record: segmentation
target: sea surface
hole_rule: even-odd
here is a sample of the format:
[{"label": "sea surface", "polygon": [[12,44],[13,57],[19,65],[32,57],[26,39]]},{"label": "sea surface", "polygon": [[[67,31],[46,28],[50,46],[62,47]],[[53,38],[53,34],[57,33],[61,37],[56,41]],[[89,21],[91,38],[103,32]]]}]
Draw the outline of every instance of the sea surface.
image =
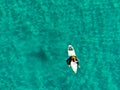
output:
[{"label": "sea surface", "polygon": [[[120,90],[120,0],[0,0],[0,90]],[[81,67],[76,74],[67,66],[66,61],[68,58],[67,48],[69,44],[73,45],[77,55]]]}]

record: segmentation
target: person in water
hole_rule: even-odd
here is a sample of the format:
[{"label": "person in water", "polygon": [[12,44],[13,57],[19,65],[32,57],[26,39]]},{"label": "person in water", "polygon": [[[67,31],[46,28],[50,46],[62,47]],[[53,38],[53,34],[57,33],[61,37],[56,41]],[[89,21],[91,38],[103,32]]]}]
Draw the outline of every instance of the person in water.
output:
[{"label": "person in water", "polygon": [[78,68],[79,66],[80,68],[79,63],[76,56],[71,56],[67,59],[67,63],[70,68],[71,61],[76,62],[78,66]]}]

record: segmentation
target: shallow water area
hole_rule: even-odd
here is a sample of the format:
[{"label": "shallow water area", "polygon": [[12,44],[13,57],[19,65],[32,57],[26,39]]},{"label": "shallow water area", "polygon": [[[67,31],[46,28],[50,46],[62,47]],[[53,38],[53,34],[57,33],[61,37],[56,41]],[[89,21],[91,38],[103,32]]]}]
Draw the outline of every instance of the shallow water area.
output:
[{"label": "shallow water area", "polygon": [[[120,47],[119,49],[120,43],[120,11],[119,7],[120,5],[120,1],[116,0],[92,0],[94,1],[89,0],[85,1],[86,0],[11,0],[13,1],[7,0],[1,0],[0,3],[0,90],[119,90],[120,86]],[[67,66],[66,61],[68,58],[67,48],[69,44],[73,45],[81,67],[76,74],[72,71],[72,69]]]}]

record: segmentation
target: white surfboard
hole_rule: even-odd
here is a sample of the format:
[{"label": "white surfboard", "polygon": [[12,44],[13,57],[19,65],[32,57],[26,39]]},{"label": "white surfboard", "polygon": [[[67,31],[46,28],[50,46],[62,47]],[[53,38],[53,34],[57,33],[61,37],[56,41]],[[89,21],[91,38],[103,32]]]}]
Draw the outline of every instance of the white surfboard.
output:
[{"label": "white surfboard", "polygon": [[[72,45],[69,45],[68,48],[68,56],[76,56],[75,51]],[[72,61],[71,62],[71,67],[74,72],[77,73],[77,63]]]}]

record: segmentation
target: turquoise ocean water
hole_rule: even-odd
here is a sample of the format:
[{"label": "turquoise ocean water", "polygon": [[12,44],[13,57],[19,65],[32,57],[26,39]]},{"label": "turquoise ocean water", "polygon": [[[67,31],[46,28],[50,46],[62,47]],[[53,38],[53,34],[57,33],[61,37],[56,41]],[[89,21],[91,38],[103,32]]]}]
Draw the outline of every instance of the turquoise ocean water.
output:
[{"label": "turquoise ocean water", "polygon": [[[120,0],[0,0],[0,90],[120,90]],[[77,56],[80,60],[81,67],[76,75],[70,68],[69,69],[66,63],[66,59],[68,58],[67,53],[67,48],[69,44],[73,45],[76,51]]]}]

